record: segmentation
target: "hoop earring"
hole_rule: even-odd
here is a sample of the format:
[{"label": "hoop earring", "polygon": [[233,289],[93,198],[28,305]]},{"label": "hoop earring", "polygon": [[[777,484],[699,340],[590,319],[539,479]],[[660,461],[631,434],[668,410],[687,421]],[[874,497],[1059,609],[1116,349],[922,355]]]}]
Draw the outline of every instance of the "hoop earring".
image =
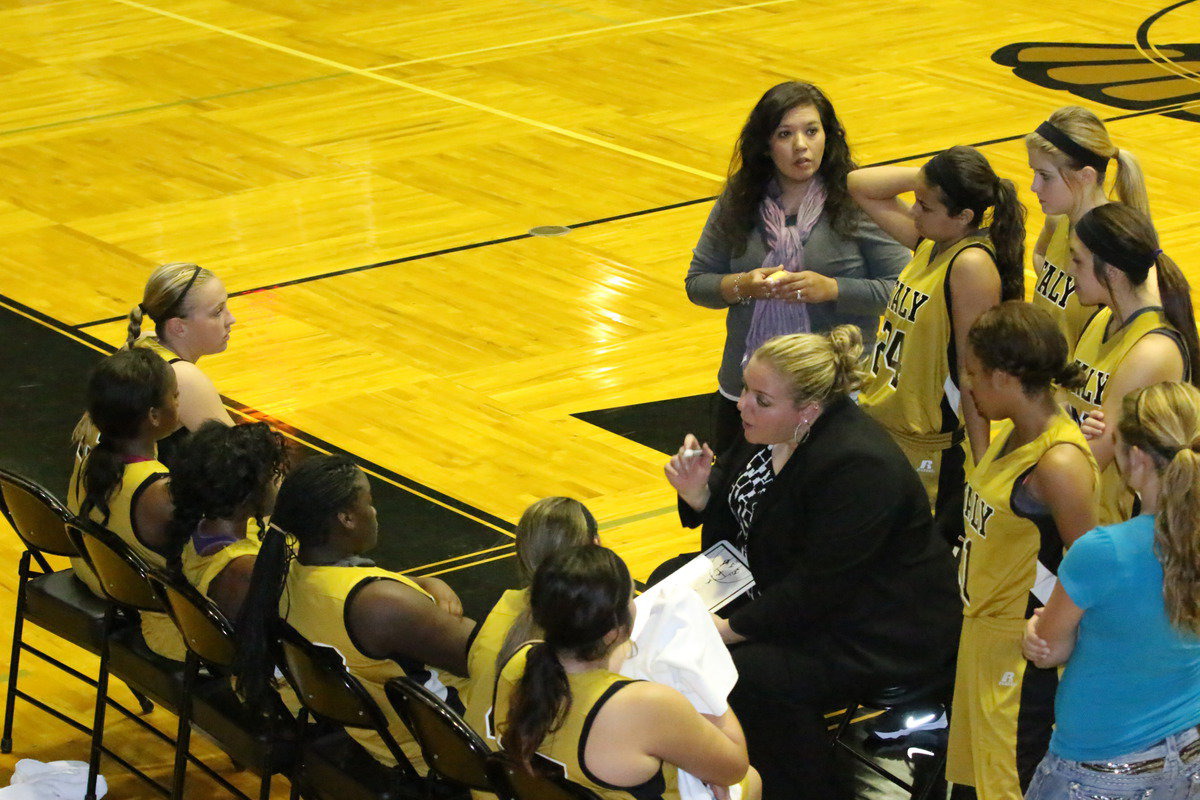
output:
[{"label": "hoop earring", "polygon": [[[806,440],[811,430],[811,422],[807,421],[803,421],[796,426],[792,437],[794,444],[798,446]],[[804,428],[803,433],[801,430],[802,426]]]}]

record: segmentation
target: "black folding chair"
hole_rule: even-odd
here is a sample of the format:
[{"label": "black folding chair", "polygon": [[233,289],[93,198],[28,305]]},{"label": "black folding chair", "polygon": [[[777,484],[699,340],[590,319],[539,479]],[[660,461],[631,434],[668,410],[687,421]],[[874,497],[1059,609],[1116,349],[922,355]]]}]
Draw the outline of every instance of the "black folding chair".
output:
[{"label": "black folding chair", "polygon": [[411,678],[405,676],[391,679],[385,685],[385,694],[405,724],[413,734],[430,769],[449,781],[471,789],[495,793],[488,770],[488,759],[492,752],[483,740],[445,701]]},{"label": "black folding chair", "polygon": [[591,790],[564,777],[538,769],[536,759],[531,773],[501,750],[489,756],[489,769],[493,786],[497,787],[501,796],[513,800],[601,800],[600,796]]},{"label": "black folding chair", "polygon": [[[185,664],[161,657],[148,649],[137,626],[118,631],[113,625],[118,611],[166,613],[167,608],[157,594],[151,579],[152,569],[115,534],[90,520],[77,520],[68,530],[68,534],[95,573],[111,603],[111,610],[106,614],[104,636],[100,650],[101,663],[98,690],[101,697],[106,697],[108,676],[110,672],[154,699],[165,708],[175,712],[188,703],[210,708],[209,699],[220,696],[224,682],[211,680],[185,693]],[[93,723],[88,782],[85,800],[94,800],[96,778],[102,749],[105,703],[98,701]],[[247,797],[224,778],[184,750],[183,755],[228,791],[240,798]],[[170,790],[142,773],[135,771],[160,794],[169,795]],[[179,752],[179,742],[150,726],[152,732]]]},{"label": "black folding chair", "polygon": [[[24,641],[24,625],[27,621],[93,654],[99,654],[109,625],[114,629],[136,625],[136,620],[108,616],[113,609],[110,603],[96,595],[78,579],[72,569],[54,570],[44,555],[82,557],[66,531],[76,518],[49,492],[38,484],[10,471],[0,469],[0,511],[26,547],[18,565],[18,577],[3,731],[0,737],[0,752],[11,753],[16,698],[20,698],[90,737],[92,729],[18,688],[21,652],[27,652],[98,690],[98,681]],[[154,729],[135,713],[110,697],[105,702],[144,727]],[[144,714],[154,708],[149,699],[130,687]],[[129,764],[117,758],[122,765],[132,769]]]},{"label": "black folding chair", "polygon": [[[328,646],[313,644],[285,622],[280,622],[281,665],[303,707],[299,719],[298,745],[301,765],[293,782],[293,799],[302,792],[333,800],[406,799],[425,798],[427,783],[417,773],[389,730],[387,718],[368,692],[347,669],[340,653]],[[308,721],[310,715],[318,720],[338,726],[370,730],[378,734],[398,765],[393,768],[381,764],[342,730],[317,737],[318,729]]]},{"label": "black folding chair", "polygon": [[200,669],[202,665],[212,674],[227,679],[231,676],[237,645],[233,628],[217,607],[179,574],[159,572],[152,579],[154,589],[180,631],[188,649],[179,717],[172,788],[172,798],[182,798],[184,794],[188,750],[193,723],[205,731],[227,752],[236,757],[238,762],[260,775],[260,800],[269,799],[273,774],[291,773],[295,754],[294,741],[295,723],[277,696],[269,709],[250,709],[229,691],[221,691],[222,705],[218,720],[204,713],[214,704],[212,695],[203,698],[208,702],[195,703],[193,699],[200,681]]}]

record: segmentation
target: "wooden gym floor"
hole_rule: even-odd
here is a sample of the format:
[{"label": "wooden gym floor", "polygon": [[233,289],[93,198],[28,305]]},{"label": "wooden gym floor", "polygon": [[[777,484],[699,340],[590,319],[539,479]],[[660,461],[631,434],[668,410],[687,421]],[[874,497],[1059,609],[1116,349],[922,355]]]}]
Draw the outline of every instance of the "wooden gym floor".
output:
[{"label": "wooden gym floor", "polygon": [[[538,497],[566,493],[587,502],[601,521],[602,535],[642,578],[663,557],[693,546],[694,536],[679,529],[659,453],[689,428],[703,429],[723,334],[723,315],[688,304],[682,275],[745,115],[764,89],[788,78],[813,80],[834,98],[860,163],[916,162],[952,144],[978,143],[1001,172],[1028,187],[1021,137],[1057,106],[1082,102],[1107,119],[1115,141],[1141,158],[1164,247],[1194,278],[1200,259],[1200,71],[1200,6],[1192,3],[1011,0],[986,7],[962,2],[795,0],[448,0],[430,3],[347,0],[0,0],[0,461],[63,491],[70,458],[64,441],[79,407],[86,365],[124,339],[124,317],[154,264],[187,259],[211,267],[227,282],[237,322],[229,351],[202,363],[236,410],[277,420],[311,448],[352,453],[374,476],[384,532],[380,561],[391,567],[446,575],[477,612],[512,578],[510,530],[523,508]],[[13,755],[0,758],[0,780],[20,757],[84,757],[82,739],[22,704]],[[28,659],[22,678],[86,719],[90,698]],[[113,723],[110,741],[163,775],[170,755]],[[109,767],[113,797],[143,796],[146,789]],[[1,617],[11,619],[13,579],[0,573]],[[565,226],[565,236],[530,236],[536,226]],[[221,793],[196,776],[195,797]],[[12,564],[19,548],[7,534],[1,545]]]}]

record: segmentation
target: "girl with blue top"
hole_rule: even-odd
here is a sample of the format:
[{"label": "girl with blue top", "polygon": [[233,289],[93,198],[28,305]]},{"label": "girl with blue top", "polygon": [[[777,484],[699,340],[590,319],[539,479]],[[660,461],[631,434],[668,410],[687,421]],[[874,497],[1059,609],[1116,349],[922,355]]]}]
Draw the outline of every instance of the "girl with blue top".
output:
[{"label": "girl with blue top", "polygon": [[1044,609],[1029,622],[1024,639],[1024,654],[1040,668],[1066,664],[1056,699],[1057,726],[1047,754],[1028,789],[1027,800],[1097,796],[1185,798],[1200,785],[1200,566],[1200,390],[1186,383],[1168,382],[1133,391],[1125,398],[1117,434],[1116,460],[1127,484],[1142,497],[1142,514],[1120,524],[1099,527],[1079,538],[1061,562],[1058,584]]}]

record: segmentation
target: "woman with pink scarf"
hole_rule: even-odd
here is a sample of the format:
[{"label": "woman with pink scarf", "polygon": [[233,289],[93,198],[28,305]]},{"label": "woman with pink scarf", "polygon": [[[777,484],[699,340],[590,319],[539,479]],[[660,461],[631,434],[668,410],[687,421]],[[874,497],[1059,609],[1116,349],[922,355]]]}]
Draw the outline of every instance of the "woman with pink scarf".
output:
[{"label": "woman with pink scarf", "polygon": [[737,142],[727,183],[713,208],[694,251],[685,284],[689,300],[700,306],[727,310],[727,338],[718,377],[713,446],[720,453],[736,439],[741,426],[736,404],[742,390],[742,366],[756,348],[774,335],[827,331],[841,324],[857,324],[870,349],[880,316],[897,277],[910,254],[861,213],[845,188],[847,175],[854,167],[844,131],[828,98],[815,85],[787,81],[768,90],[750,113]]}]

